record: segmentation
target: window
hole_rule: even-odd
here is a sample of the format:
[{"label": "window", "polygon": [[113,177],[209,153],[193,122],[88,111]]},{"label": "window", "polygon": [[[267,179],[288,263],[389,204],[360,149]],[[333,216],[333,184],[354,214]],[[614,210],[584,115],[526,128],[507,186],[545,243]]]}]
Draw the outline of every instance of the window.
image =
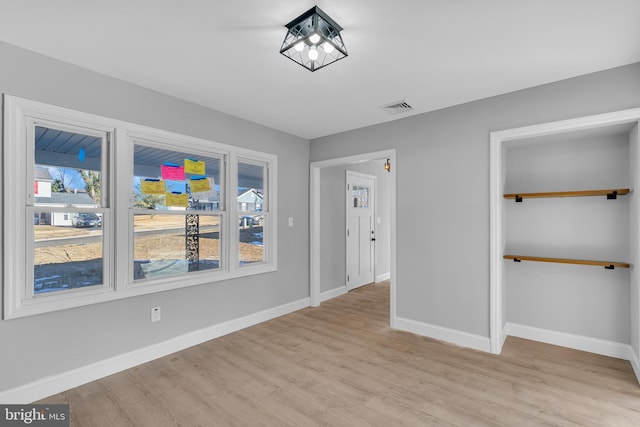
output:
[{"label": "window", "polygon": [[134,176],[133,181],[133,223],[134,247],[133,266],[134,280],[140,280],[217,269],[221,267],[220,239],[223,225],[222,216],[224,206],[221,195],[221,180],[224,156],[211,153],[174,151],[135,141],[133,161]]},{"label": "window", "polygon": [[15,185],[5,185],[4,249],[4,318],[14,318],[180,287],[208,284],[225,279],[276,270],[275,189],[276,156],[207,141],[5,95],[4,177],[15,177]]},{"label": "window", "polygon": [[369,188],[367,187],[353,185],[352,188],[352,194],[353,208],[369,208]]},{"label": "window", "polygon": [[264,207],[267,196],[265,192],[268,168],[267,163],[245,159],[238,160],[237,174],[238,184],[237,189],[239,210],[238,215],[239,219],[238,242],[238,258],[240,267],[247,264],[266,262],[264,246],[265,228],[268,229],[269,219],[269,212]]},{"label": "window", "polygon": [[[98,214],[108,217],[108,198],[103,196],[103,168],[107,168],[109,132],[78,129],[40,121],[31,121],[27,133],[29,152],[33,152],[33,161],[26,166],[33,172],[34,193],[27,196],[27,209],[40,220],[30,226],[32,247],[33,270],[30,268],[27,276],[29,287],[26,293],[27,297],[45,293],[67,292],[75,289],[109,284],[108,270],[104,266],[104,252],[108,253],[108,239],[104,239],[102,221]],[[30,187],[31,180],[27,185],[27,191]]]}]

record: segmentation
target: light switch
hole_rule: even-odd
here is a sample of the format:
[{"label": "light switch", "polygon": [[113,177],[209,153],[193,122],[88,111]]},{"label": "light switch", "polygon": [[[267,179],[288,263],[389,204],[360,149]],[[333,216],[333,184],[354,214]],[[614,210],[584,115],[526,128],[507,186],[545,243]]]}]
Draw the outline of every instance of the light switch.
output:
[{"label": "light switch", "polygon": [[289,227],[293,227],[293,217],[289,217],[288,220],[288,225]]}]

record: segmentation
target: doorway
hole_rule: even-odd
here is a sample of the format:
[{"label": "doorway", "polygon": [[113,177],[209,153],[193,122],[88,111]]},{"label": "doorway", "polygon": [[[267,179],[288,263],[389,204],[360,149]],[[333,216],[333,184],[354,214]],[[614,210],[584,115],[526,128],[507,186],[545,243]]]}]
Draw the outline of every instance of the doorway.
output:
[{"label": "doorway", "polygon": [[[375,277],[383,280],[390,279],[390,326],[395,328],[396,308],[396,184],[396,153],[394,149],[386,150],[314,162],[310,163],[310,306],[319,306],[322,301],[327,299],[321,291],[321,266],[321,254],[326,253],[327,249],[321,247],[321,237],[328,229],[321,227],[322,211],[330,202],[325,196],[321,196],[321,171],[331,167],[354,165],[384,159],[379,163],[382,168],[388,158],[392,168],[388,174],[389,234],[387,238],[389,249],[389,274],[385,277]],[[346,286],[343,286],[342,294],[346,292]],[[342,198],[344,202],[344,192]],[[340,210],[344,212],[344,208]]]},{"label": "doorway", "polygon": [[347,290],[349,291],[373,282],[375,278],[375,217],[376,195],[376,176],[346,170],[346,269],[347,275],[346,280]]}]

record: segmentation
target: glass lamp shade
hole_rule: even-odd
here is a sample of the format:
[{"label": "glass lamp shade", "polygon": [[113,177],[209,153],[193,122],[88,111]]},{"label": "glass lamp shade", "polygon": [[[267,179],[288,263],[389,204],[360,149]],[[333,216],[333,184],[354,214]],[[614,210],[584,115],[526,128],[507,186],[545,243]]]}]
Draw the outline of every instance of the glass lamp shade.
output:
[{"label": "glass lamp shade", "polygon": [[340,33],[343,29],[319,8],[315,6],[286,25],[288,31],[281,47],[280,53],[311,71],[315,71],[340,59],[344,58],[348,55]]}]

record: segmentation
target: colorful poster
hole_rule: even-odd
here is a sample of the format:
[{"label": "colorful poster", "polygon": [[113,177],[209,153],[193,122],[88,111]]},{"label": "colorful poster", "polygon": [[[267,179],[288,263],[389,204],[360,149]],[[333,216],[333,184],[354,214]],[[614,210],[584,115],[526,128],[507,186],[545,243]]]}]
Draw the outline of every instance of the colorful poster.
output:
[{"label": "colorful poster", "polygon": [[182,194],[166,193],[166,203],[165,201],[166,206],[183,207],[188,207],[188,195],[186,194]]},{"label": "colorful poster", "polygon": [[179,181],[181,180],[185,180],[185,175],[184,166],[170,163],[164,163],[161,167],[162,174],[162,178],[166,180],[175,180]]},{"label": "colorful poster", "polygon": [[191,192],[193,193],[208,192],[211,188],[209,179],[205,177],[192,177],[189,183],[190,184]]},{"label": "colorful poster", "polygon": [[157,179],[146,179],[141,181],[141,190],[142,194],[164,194],[166,190],[165,189],[165,181]]},{"label": "colorful poster", "polygon": [[185,158],[184,163],[184,172],[189,174],[200,175],[204,175],[206,174],[205,170],[206,166],[204,161],[198,161],[193,159]]}]

